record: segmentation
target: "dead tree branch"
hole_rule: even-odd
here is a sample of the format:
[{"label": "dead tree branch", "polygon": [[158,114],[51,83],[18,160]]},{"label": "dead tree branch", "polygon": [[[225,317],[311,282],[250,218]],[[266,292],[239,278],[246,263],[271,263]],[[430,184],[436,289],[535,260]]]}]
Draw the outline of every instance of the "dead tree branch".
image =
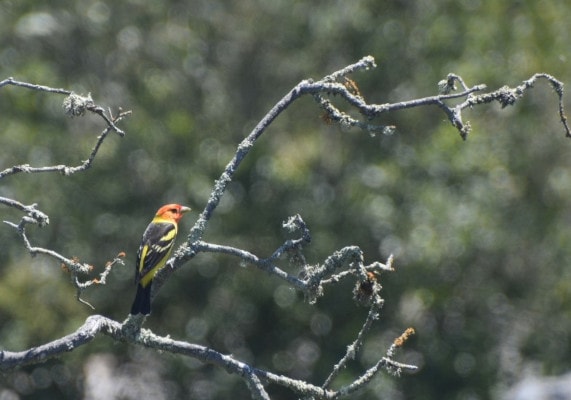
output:
[{"label": "dead tree branch", "polygon": [[[82,116],[88,111],[102,118],[106,126],[97,138],[93,147],[87,159],[76,166],[61,165],[43,166],[32,166],[28,164],[16,165],[0,171],[0,180],[19,173],[41,173],[58,172],[65,176],[70,175],[90,169],[103,143],[110,133],[114,132],[122,138],[126,133],[118,128],[117,124],[132,113],[128,111],[120,111],[117,115],[113,115],[111,111],[106,112],[104,108],[95,104],[90,96],[80,96],[68,90],[18,81],[13,78],[8,78],[0,82],[0,89],[10,85],[41,92],[66,95],[63,104],[64,113],[73,117]],[[6,224],[16,229],[29,253],[33,256],[40,254],[50,257],[61,263],[70,274],[71,281],[77,292],[76,296],[79,301],[93,308],[90,304],[81,299],[81,293],[94,283],[104,283],[109,271],[107,267],[98,280],[94,279],[83,282],[80,277],[88,274],[94,269],[90,264],[79,262],[78,257],[67,257],[54,250],[35,246],[31,244],[26,231],[26,227],[29,223],[43,228],[49,224],[49,216],[38,209],[35,203],[27,206],[16,200],[0,196],[0,204],[22,211],[24,215],[18,223],[2,221]],[[117,257],[107,266],[122,263],[121,257]]]},{"label": "dead tree branch", "polygon": [[[384,263],[376,261],[366,266],[363,251],[357,246],[347,246],[334,252],[322,262],[308,263],[303,251],[311,242],[310,230],[299,214],[289,218],[282,226],[297,238],[287,240],[267,257],[260,257],[247,250],[221,244],[209,243],[202,240],[210,220],[242,162],[276,118],[302,96],[310,95],[325,112],[328,121],[349,127],[356,127],[372,134],[392,134],[395,126],[372,123],[373,119],[394,111],[433,105],[439,107],[465,140],[470,130],[470,123],[463,121],[463,110],[483,104],[498,102],[503,107],[512,105],[541,79],[547,80],[559,97],[559,116],[567,137],[571,136],[563,106],[563,84],[548,74],[537,74],[514,88],[505,87],[485,94],[486,85],[467,86],[462,78],[451,73],[439,83],[439,95],[387,104],[369,104],[361,94],[358,86],[348,75],[375,68],[374,58],[368,56],[317,81],[303,80],[277,102],[238,146],[235,153],[216,182],[205,206],[183,245],[175,252],[168,264],[173,268],[163,268],[154,279],[153,296],[170,275],[200,253],[217,253],[229,255],[269,273],[304,293],[308,302],[313,303],[323,294],[324,289],[348,278],[355,280],[354,299],[369,310],[363,325],[321,386],[314,385],[259,369],[207,347],[156,335],[142,326],[145,317],[131,315],[122,323],[97,315],[91,316],[74,333],[48,343],[20,352],[0,351],[0,368],[5,371],[24,365],[41,362],[87,344],[101,334],[120,341],[196,359],[214,365],[243,378],[253,397],[257,399],[270,399],[264,385],[271,383],[288,388],[298,396],[323,399],[335,399],[348,396],[365,386],[382,369],[398,375],[403,371],[414,371],[417,367],[394,360],[396,350],[402,346],[414,331],[409,327],[377,361],[349,384],[333,390],[333,385],[340,372],[361,350],[368,332],[379,317],[383,302],[378,274],[384,271],[392,271],[392,256]],[[13,86],[42,92],[67,95],[63,107],[69,116],[80,116],[88,112],[96,114],[103,119],[105,125],[88,158],[77,166],[56,165],[46,166],[15,165],[0,172],[0,179],[22,172],[31,173],[57,172],[68,175],[84,171],[92,166],[100,147],[112,131],[122,137],[126,134],[116,125],[130,113],[120,111],[117,116],[95,104],[90,96],[79,96],[67,90],[32,84],[8,78],[0,82],[0,87]],[[47,225],[50,218],[35,205],[25,205],[17,200],[0,197],[0,204],[17,209],[25,215],[18,223],[4,222],[16,230],[30,255],[40,254],[54,258],[68,268],[80,299],[81,291],[94,283],[104,283],[111,266],[121,261],[121,254],[108,264],[104,273],[97,279],[81,283],[77,276],[89,273],[91,267],[75,258],[66,257],[53,250],[32,246],[25,229],[28,224]],[[285,262],[295,264],[302,272],[294,276],[279,265]],[[344,111],[336,104],[343,100],[349,111]],[[359,117],[351,116],[351,111],[359,113]],[[456,84],[462,87],[457,93]]]},{"label": "dead tree branch", "polygon": [[415,366],[395,362],[388,356],[384,357],[373,367],[352,384],[338,390],[334,390],[316,386],[300,380],[293,379],[249,366],[230,355],[226,355],[207,347],[156,335],[149,330],[143,329],[135,334],[124,327],[128,324],[123,324],[99,315],[94,315],[87,318],[84,324],[74,332],[61,338],[25,351],[18,352],[0,351],[0,370],[6,371],[20,366],[38,363],[74,350],[93,341],[99,335],[105,335],[122,342],[134,344],[164,352],[195,358],[205,363],[215,365],[232,374],[236,374],[246,380],[248,386],[254,398],[270,399],[262,383],[279,385],[287,388],[300,396],[311,396],[317,399],[334,399],[345,397],[366,385],[373,375],[382,369],[391,370],[402,370],[415,371]]}]

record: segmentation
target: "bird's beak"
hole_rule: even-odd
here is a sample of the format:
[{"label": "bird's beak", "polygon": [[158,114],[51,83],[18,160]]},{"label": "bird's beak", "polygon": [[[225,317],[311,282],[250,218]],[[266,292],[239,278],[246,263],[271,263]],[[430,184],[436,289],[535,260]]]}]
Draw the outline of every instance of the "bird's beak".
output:
[{"label": "bird's beak", "polygon": [[180,213],[183,214],[187,212],[191,211],[191,208],[183,206],[182,206],[180,210]]}]

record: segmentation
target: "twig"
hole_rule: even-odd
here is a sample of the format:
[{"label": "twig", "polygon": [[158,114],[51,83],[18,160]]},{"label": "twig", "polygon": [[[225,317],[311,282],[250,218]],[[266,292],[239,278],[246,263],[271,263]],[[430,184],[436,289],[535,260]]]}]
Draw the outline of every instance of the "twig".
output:
[{"label": "twig", "polygon": [[[91,95],[85,96],[78,95],[68,90],[55,88],[18,81],[13,78],[8,78],[0,82],[0,88],[10,85],[42,92],[67,95],[63,102],[65,113],[71,116],[82,116],[88,111],[96,114],[104,120],[106,126],[98,137],[87,160],[76,166],[58,165],[33,167],[28,164],[12,166],[0,172],[0,179],[22,172],[29,173],[59,172],[66,176],[86,170],[91,167],[101,146],[109,133],[114,132],[122,137],[126,134],[116,124],[132,113],[128,111],[120,111],[118,115],[113,116],[110,110],[107,114],[103,108],[94,104]],[[100,275],[100,279],[94,279],[82,283],[78,276],[88,274],[93,268],[90,264],[80,263],[76,257],[70,258],[64,256],[56,251],[32,245],[26,233],[26,225],[33,224],[43,227],[49,224],[49,216],[36,208],[36,204],[27,206],[16,200],[3,197],[0,197],[0,204],[17,209],[25,213],[18,224],[4,220],[4,223],[16,229],[29,253],[33,256],[40,254],[48,256],[60,262],[70,274],[70,278],[77,291],[76,296],[77,300],[93,309],[92,305],[81,298],[81,292],[94,283],[104,284],[112,265],[123,261],[118,258],[108,265],[104,272]]]},{"label": "twig", "polygon": [[41,91],[51,93],[70,95],[72,91],[60,88],[53,88],[46,86],[29,83],[15,80],[12,76],[7,79],[0,81],[0,88],[4,86],[11,85],[25,88],[37,91]]},{"label": "twig", "polygon": [[347,348],[345,355],[340,360],[333,368],[329,376],[327,377],[322,386],[324,389],[328,389],[333,381],[346,366],[349,361],[355,359],[363,344],[366,335],[371,328],[373,324],[379,317],[380,308],[376,305],[372,305],[367,316],[366,320],[356,338]]}]

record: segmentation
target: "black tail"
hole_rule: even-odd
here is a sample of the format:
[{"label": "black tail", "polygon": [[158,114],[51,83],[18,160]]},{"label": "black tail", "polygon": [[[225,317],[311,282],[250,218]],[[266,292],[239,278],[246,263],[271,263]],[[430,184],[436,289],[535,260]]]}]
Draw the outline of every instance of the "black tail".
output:
[{"label": "black tail", "polygon": [[137,285],[137,289],[136,296],[133,303],[130,314],[134,315],[141,314],[145,315],[149,315],[151,311],[151,284],[149,283],[145,288],[140,284]]}]

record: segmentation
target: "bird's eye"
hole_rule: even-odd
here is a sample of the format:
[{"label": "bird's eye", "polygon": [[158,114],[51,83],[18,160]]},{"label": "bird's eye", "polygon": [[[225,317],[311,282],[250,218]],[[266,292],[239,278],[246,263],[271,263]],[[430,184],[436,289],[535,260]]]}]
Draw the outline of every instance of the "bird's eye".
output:
[{"label": "bird's eye", "polygon": [[170,211],[176,214],[178,211],[176,208],[172,208]]}]

